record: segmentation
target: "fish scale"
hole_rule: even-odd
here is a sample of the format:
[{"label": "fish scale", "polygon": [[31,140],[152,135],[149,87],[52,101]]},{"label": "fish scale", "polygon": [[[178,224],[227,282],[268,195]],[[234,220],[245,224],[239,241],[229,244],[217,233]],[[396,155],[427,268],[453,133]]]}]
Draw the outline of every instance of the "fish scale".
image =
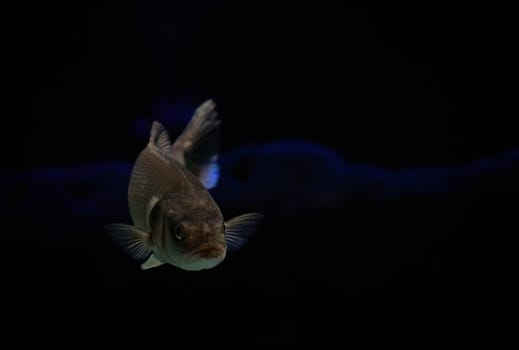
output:
[{"label": "fish scale", "polygon": [[[149,215],[154,205],[164,193],[173,192],[178,192],[182,190],[182,181],[176,181],[176,179],[182,179],[185,177],[167,176],[163,174],[177,174],[182,173],[170,162],[165,162],[159,154],[160,150],[155,149],[152,144],[148,144],[138,157],[131,175],[128,191],[128,201],[131,217],[136,227],[147,232],[151,231],[151,226],[149,222]],[[167,171],[163,168],[167,166]]]}]

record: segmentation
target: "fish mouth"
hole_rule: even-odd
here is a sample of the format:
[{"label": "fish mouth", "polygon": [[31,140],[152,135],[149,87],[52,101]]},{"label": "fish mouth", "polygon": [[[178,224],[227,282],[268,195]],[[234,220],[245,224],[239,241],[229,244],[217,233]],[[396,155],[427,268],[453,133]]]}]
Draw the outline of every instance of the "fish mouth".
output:
[{"label": "fish mouth", "polygon": [[200,247],[194,251],[191,255],[193,257],[200,259],[219,259],[223,260],[225,256],[226,251],[225,246],[218,244],[205,244]]},{"label": "fish mouth", "polygon": [[205,244],[192,252],[188,255],[188,259],[182,265],[178,265],[183,269],[193,271],[197,271],[206,269],[210,269],[222,262],[226,254],[226,250],[224,245],[216,244]]}]

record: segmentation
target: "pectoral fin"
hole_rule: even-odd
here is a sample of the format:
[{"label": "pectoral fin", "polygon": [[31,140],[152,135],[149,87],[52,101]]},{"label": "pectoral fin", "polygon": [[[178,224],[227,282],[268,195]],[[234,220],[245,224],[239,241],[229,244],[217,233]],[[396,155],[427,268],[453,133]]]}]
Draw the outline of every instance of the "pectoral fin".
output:
[{"label": "pectoral fin", "polygon": [[263,215],[260,213],[247,213],[234,218],[225,223],[226,231],[226,241],[229,251],[237,250],[245,244],[247,240],[257,229],[263,218]]},{"label": "pectoral fin", "polygon": [[141,269],[145,270],[148,269],[149,269],[165,264],[153,254],[151,254],[149,258],[143,263],[141,265]]},{"label": "pectoral fin", "polygon": [[116,244],[124,250],[135,259],[140,260],[144,259],[152,253],[149,233],[140,230],[132,226],[124,224],[110,224],[105,226],[106,231],[107,231]]}]

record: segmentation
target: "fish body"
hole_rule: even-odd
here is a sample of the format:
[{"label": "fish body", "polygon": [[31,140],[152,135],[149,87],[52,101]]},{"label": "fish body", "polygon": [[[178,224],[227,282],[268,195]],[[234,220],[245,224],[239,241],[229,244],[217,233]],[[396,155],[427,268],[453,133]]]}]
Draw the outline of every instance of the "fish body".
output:
[{"label": "fish body", "polygon": [[240,248],[257,228],[262,218],[261,213],[250,213],[225,221],[222,212],[208,190],[216,185],[218,180],[217,141],[219,123],[213,100],[208,100],[197,108],[191,120],[173,145],[165,128],[158,122],[153,122],[148,143],[138,157],[132,170],[128,188],[128,202],[133,225],[119,224],[106,225],[106,229],[116,243],[135,259],[145,260],[141,265],[141,269],[149,269],[167,263],[185,270],[199,270],[212,268],[217,265],[225,258],[227,251]]}]

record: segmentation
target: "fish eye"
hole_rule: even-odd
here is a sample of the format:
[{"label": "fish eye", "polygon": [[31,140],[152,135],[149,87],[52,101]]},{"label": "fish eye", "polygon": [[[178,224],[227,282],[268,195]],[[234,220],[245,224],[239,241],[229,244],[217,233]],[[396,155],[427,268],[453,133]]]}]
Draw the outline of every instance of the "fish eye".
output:
[{"label": "fish eye", "polygon": [[173,234],[174,238],[178,241],[182,241],[185,237],[185,234],[183,229],[181,225],[176,225],[174,229]]}]

